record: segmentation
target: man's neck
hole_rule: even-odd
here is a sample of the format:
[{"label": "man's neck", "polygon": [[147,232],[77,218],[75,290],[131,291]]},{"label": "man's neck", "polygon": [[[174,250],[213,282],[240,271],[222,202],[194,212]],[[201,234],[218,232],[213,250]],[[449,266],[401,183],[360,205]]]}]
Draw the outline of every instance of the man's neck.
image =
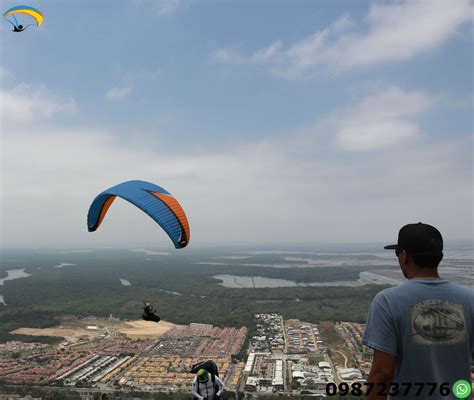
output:
[{"label": "man's neck", "polygon": [[409,279],[420,278],[440,278],[439,274],[438,273],[438,269],[436,268],[430,269],[432,268],[419,268],[415,270],[414,270],[411,275]]}]

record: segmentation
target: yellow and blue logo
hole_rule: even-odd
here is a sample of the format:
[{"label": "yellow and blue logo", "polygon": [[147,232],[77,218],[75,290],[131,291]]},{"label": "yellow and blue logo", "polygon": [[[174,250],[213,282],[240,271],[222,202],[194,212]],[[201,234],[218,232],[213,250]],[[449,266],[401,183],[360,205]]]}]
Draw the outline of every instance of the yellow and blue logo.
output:
[{"label": "yellow and blue logo", "polygon": [[[22,32],[30,26],[36,25],[33,23],[26,25],[20,24],[17,18],[18,14],[26,15],[31,18],[35,21],[37,27],[39,27],[43,22],[44,17],[42,13],[36,9],[32,7],[26,6],[16,6],[7,10],[2,16],[13,26],[13,32]],[[8,18],[9,17],[13,19],[13,21]]]}]

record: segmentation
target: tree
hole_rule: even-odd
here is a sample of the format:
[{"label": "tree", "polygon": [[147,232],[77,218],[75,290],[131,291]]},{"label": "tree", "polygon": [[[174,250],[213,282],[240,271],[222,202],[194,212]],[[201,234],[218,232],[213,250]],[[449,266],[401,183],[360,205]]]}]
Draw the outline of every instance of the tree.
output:
[{"label": "tree", "polygon": [[294,381],[293,379],[291,383],[290,384],[290,388],[294,390],[295,390],[299,389],[301,385],[300,384],[296,379]]},{"label": "tree", "polygon": [[308,389],[312,389],[310,390],[316,389],[316,384],[314,380],[312,379],[307,379],[306,381],[306,385]]}]

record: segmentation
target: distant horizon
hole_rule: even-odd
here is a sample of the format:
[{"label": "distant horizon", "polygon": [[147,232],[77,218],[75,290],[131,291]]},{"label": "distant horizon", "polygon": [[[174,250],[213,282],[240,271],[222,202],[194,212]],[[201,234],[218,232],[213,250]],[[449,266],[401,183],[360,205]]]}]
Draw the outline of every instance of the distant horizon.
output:
[{"label": "distant horizon", "polygon": [[[79,253],[84,252],[84,253],[96,250],[128,250],[141,249],[154,250],[158,252],[173,254],[184,254],[189,251],[196,250],[247,250],[248,252],[257,251],[265,252],[266,251],[292,251],[299,252],[312,250],[315,253],[319,250],[313,247],[320,247],[319,251],[332,249],[343,250],[344,246],[349,249],[364,249],[373,251],[377,250],[389,252],[394,250],[385,250],[383,246],[392,243],[372,242],[316,242],[314,243],[273,243],[249,244],[245,243],[239,244],[202,244],[194,246],[190,245],[183,249],[176,249],[172,246],[156,245],[157,246],[134,244],[126,245],[90,246],[43,246],[39,247],[11,246],[6,247],[0,246],[0,252],[5,251],[17,250],[34,251],[65,251],[70,250]],[[447,243],[445,240],[444,251],[457,250],[474,250],[474,244],[469,240],[454,240]]]}]

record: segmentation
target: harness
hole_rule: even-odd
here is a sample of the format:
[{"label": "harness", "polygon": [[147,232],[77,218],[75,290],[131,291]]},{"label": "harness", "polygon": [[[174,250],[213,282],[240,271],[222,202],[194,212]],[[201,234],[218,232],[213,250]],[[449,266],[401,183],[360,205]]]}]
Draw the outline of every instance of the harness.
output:
[{"label": "harness", "polygon": [[[218,385],[216,385],[215,380],[215,375],[211,373],[211,379],[213,384],[214,390],[214,396],[218,391]],[[197,385],[197,392],[200,396],[201,395],[200,386],[201,382],[198,382],[200,381],[196,379]],[[206,395],[205,398],[208,399],[209,399],[209,395],[207,382],[206,381],[205,387],[206,391]]]}]

